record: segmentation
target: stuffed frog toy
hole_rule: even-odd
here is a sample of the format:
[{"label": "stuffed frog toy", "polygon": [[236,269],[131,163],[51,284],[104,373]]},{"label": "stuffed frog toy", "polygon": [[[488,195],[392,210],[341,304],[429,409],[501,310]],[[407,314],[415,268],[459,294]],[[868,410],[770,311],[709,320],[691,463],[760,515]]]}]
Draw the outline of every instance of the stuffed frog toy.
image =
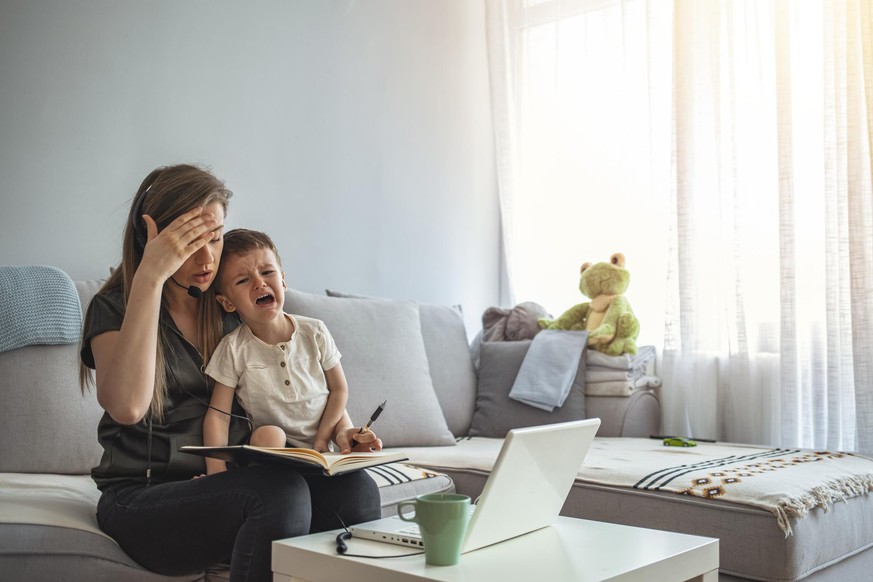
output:
[{"label": "stuffed frog toy", "polygon": [[592,265],[586,262],[581,266],[579,290],[592,301],[578,304],[564,312],[560,317],[554,320],[544,319],[538,320],[542,329],[588,331],[588,347],[611,356],[616,356],[626,353],[637,354],[636,339],[639,333],[639,323],[633,312],[629,303],[623,295],[629,285],[629,273],[624,267],[626,258],[620,253],[614,253],[608,262],[602,262]]}]

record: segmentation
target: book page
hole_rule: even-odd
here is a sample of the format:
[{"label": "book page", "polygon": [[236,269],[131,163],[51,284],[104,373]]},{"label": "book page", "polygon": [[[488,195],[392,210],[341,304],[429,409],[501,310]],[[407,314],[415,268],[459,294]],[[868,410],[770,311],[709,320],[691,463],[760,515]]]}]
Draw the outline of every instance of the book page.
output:
[{"label": "book page", "polygon": [[250,461],[278,461],[309,465],[313,467],[319,467],[327,474],[337,474],[349,471],[408,459],[404,453],[392,451],[354,452],[345,454],[334,452],[322,454],[312,449],[298,448],[279,448],[257,447],[248,445],[214,447],[200,446],[183,446],[179,450],[245,465]]}]

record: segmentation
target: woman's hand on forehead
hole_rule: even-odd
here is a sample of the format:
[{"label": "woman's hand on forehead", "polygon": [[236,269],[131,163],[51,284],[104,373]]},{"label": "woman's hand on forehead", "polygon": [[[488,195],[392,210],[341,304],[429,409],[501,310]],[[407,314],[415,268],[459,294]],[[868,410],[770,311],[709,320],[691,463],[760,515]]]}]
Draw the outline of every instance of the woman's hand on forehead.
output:
[{"label": "woman's hand on forehead", "polygon": [[179,216],[159,233],[154,219],[148,215],[143,215],[147,230],[148,236],[141,267],[149,265],[165,280],[176,272],[189,257],[214,239],[216,231],[224,226],[212,212],[204,212],[204,207],[197,207]]}]

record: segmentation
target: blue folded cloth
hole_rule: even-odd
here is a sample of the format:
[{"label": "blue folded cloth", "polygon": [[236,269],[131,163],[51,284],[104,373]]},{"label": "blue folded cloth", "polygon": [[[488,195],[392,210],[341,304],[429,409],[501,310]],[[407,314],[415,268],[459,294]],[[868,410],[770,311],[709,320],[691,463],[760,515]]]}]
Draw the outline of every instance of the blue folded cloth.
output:
[{"label": "blue folded cloth", "polygon": [[67,274],[55,267],[35,265],[0,266],[0,343],[0,353],[29,345],[50,345],[75,343],[79,341],[82,327],[82,313],[75,285]]},{"label": "blue folded cloth", "polygon": [[557,407],[562,406],[568,395],[575,379],[583,352],[587,343],[588,331],[543,330],[534,336],[509,395],[510,398],[537,408],[551,412]]}]

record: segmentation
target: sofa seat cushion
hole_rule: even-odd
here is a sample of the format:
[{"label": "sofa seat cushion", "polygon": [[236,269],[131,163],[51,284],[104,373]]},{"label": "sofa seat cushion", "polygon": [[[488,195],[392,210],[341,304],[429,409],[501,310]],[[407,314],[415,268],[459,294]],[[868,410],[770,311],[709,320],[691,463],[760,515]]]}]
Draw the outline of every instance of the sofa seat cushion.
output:
[{"label": "sofa seat cushion", "polygon": [[30,474],[20,473],[0,473],[0,523],[23,523],[73,529],[112,539],[99,529],[96,519],[95,510],[100,494],[90,476],[83,475]]},{"label": "sofa seat cushion", "polygon": [[[761,507],[664,491],[647,490],[617,485],[601,478],[620,460],[629,458],[629,450],[661,443],[648,439],[597,438],[592,446],[562,511],[563,515],[720,538],[720,572],[747,578],[777,581],[798,580],[866,551],[873,546],[873,521],[867,517],[873,513],[873,495],[860,493],[839,502],[814,507],[804,516],[788,516],[791,535],[786,535],[773,513]],[[461,440],[456,447],[406,448],[406,452],[412,462],[450,474],[458,491],[475,498],[479,495],[502,445],[502,439],[473,438]],[[814,463],[824,471],[824,463]]]},{"label": "sofa seat cushion", "polygon": [[[116,581],[160,581],[227,580],[228,570],[220,566],[195,575],[176,577],[162,576],[144,569],[131,559],[113,539],[100,530],[96,518],[96,505],[101,494],[89,475],[0,473],[0,571],[3,579],[20,580]],[[446,474],[402,463],[392,463],[367,470],[379,487],[383,517],[395,515],[397,504],[423,494],[454,491],[454,484]]]},{"label": "sofa seat cushion", "polygon": [[133,561],[113,540],[99,529],[96,520],[96,504],[100,494],[90,476],[75,475],[0,473],[0,571],[7,580],[57,580],[99,582],[121,580],[139,582],[213,580],[227,580],[227,570],[219,567],[208,572],[178,577],[167,577],[146,570]]}]

